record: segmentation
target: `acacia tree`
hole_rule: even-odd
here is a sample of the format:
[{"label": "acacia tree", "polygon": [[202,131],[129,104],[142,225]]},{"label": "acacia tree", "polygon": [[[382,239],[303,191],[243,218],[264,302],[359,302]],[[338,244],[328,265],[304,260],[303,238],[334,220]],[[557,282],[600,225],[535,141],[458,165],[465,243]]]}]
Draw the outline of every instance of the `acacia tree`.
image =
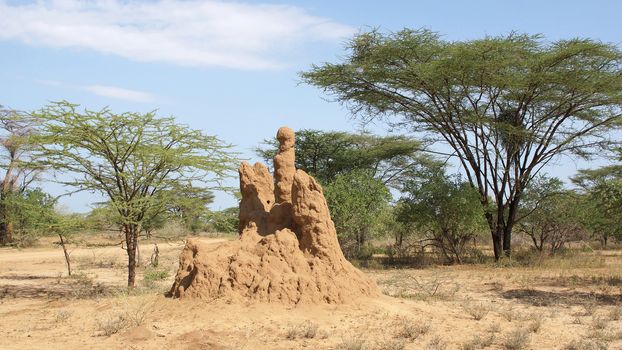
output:
[{"label": "acacia tree", "polygon": [[51,167],[62,172],[60,183],[74,187],[78,190],[99,192],[106,195],[119,214],[128,258],[128,287],[135,285],[137,242],[142,223],[150,209],[159,205],[160,193],[173,188],[180,182],[202,183],[218,186],[233,168],[234,158],[227,152],[229,147],[216,138],[175,122],[174,118],[157,118],[155,113],[114,113],[107,108],[97,111],[84,110],[80,112],[77,105],[59,101],[50,105],[35,115],[41,120],[40,132],[37,136],[37,143],[41,145],[40,155],[48,160]]},{"label": "acacia tree", "polygon": [[142,228],[149,237],[153,231],[161,229],[168,220],[174,220],[183,225],[185,229],[195,232],[205,227],[207,223],[207,218],[209,211],[207,206],[214,201],[214,195],[212,191],[206,188],[194,186],[190,182],[186,183],[179,182],[172,185],[169,189],[160,192],[157,202],[159,205],[153,207],[146,213]]},{"label": "acacia tree", "polygon": [[[606,246],[610,237],[614,237],[619,240],[622,239],[622,165],[618,164],[614,164],[599,168],[582,170],[571,180],[583,189],[584,193],[587,198],[590,215],[585,218],[585,223],[594,233],[601,242],[603,246]],[[618,154],[618,160],[622,159],[622,150],[617,150]]]},{"label": "acacia tree", "polygon": [[525,190],[519,214],[521,219],[517,229],[531,239],[534,247],[538,252],[543,252],[547,246],[552,256],[563,249],[568,242],[584,239],[586,231],[583,223],[586,216],[586,198],[571,190],[565,189],[560,179],[543,176],[537,176]]},{"label": "acacia tree", "polygon": [[383,182],[373,177],[370,171],[359,169],[351,172],[338,175],[325,189],[325,196],[330,209],[331,216],[334,221],[340,243],[343,250],[347,257],[365,257],[364,250],[369,242],[375,224],[379,222],[379,218],[391,199],[391,194]]},{"label": "acacia tree", "polygon": [[[429,161],[421,152],[422,142],[402,136],[379,136],[367,133],[355,134],[346,132],[305,129],[296,132],[295,150],[296,154],[296,168],[301,169],[313,176],[322,184],[326,185],[335,179],[337,175],[343,174],[356,170],[364,169],[371,172],[373,176],[389,186],[399,185],[401,178],[420,165]],[[278,151],[278,142],[274,139],[264,141],[267,147],[257,149],[257,153],[269,163]]]},{"label": "acacia tree", "polygon": [[16,201],[11,197],[20,196],[35,179],[40,170],[40,166],[35,166],[32,154],[32,146],[28,141],[28,137],[34,132],[33,119],[24,113],[10,109],[5,109],[0,106],[0,167],[4,172],[4,176],[0,181],[0,245],[11,243],[13,239],[14,224],[9,213],[14,209],[10,205]]},{"label": "acacia tree", "polygon": [[457,176],[448,176],[442,167],[432,167],[419,178],[408,181],[404,186],[404,196],[399,203],[396,220],[401,223],[414,225],[423,236],[422,246],[431,245],[443,255],[448,262],[461,264],[465,256],[467,243],[483,231],[485,225],[483,211],[478,199],[478,193],[467,183]]},{"label": "acacia tree", "polygon": [[349,107],[353,114],[367,120],[383,118],[393,127],[421,134],[449,148],[458,161],[470,184],[478,190],[481,202],[488,211],[484,214],[492,236],[495,259],[511,252],[511,239],[522,194],[534,176],[547,164],[561,155],[589,156],[596,147],[610,145],[613,134],[610,130],[619,127],[621,119],[622,91],[622,53],[614,46],[587,39],[562,40],[548,44],[537,36],[511,34],[506,36],[459,42],[445,41],[431,31],[406,29],[396,33],[384,34],[374,31],[357,35],[348,45],[349,53],[342,63],[326,63],[301,74],[303,81],[321,88]]}]

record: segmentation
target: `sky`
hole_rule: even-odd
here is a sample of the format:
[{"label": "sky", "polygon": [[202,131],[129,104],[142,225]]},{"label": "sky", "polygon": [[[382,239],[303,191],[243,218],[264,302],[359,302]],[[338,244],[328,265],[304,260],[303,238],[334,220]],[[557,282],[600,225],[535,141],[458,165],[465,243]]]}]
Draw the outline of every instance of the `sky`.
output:
[{"label": "sky", "polygon": [[[298,73],[323,62],[338,62],[345,52],[344,43],[355,34],[373,28],[388,32],[407,28],[426,28],[441,33],[446,40],[465,40],[516,32],[544,35],[547,40],[580,37],[587,37],[622,46],[622,32],[619,27],[622,2],[614,0],[566,1],[557,0],[385,1],[344,0],[340,1],[200,1],[196,0],[174,1],[93,0],[89,1],[0,1],[0,105],[26,111],[38,110],[52,101],[66,100],[94,110],[109,106],[115,112],[157,110],[160,116],[174,116],[179,121],[233,145],[244,159],[259,161],[253,151],[263,140],[274,136],[279,126],[287,125],[295,130],[304,128],[355,131],[361,127],[343,107],[327,100],[320,90],[301,84]],[[68,211],[87,212],[92,204],[102,198],[87,192],[61,198],[61,203]],[[546,171],[566,179],[579,168],[597,165],[570,161],[565,158]],[[235,198],[219,192],[211,208],[217,210],[236,205]],[[68,190],[46,180],[39,185],[45,190],[58,196]],[[386,134],[384,125],[374,125],[373,132]],[[235,187],[237,178],[228,182]]]}]

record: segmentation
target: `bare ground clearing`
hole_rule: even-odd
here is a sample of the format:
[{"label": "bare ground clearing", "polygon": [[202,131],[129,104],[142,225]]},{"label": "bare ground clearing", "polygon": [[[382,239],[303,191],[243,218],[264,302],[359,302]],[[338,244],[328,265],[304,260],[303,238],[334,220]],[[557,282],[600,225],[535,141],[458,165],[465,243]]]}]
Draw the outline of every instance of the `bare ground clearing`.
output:
[{"label": "bare ground clearing", "polygon": [[[601,348],[622,349],[622,256],[616,251],[589,253],[574,262],[562,260],[537,268],[502,268],[484,265],[444,266],[423,269],[363,270],[377,280],[384,295],[379,298],[357,300],[345,305],[306,305],[288,307],[271,304],[231,304],[224,300],[209,302],[167,299],[162,295],[171,285],[183,241],[171,243],[160,242],[160,264],[158,268],[141,268],[141,286],[133,293],[124,293],[126,254],[119,246],[101,246],[73,249],[72,256],[76,276],[68,279],[61,249],[44,242],[44,247],[20,250],[0,248],[0,349],[377,349],[597,349]],[[148,260],[153,245],[145,243],[141,247],[144,262]],[[204,238],[208,242],[217,244],[224,239]]]}]

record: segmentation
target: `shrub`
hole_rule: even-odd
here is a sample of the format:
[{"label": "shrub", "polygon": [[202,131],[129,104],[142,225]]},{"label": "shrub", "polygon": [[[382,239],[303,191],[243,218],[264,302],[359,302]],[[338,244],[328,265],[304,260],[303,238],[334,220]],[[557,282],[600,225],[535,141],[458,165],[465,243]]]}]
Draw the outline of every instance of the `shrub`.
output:
[{"label": "shrub", "polygon": [[477,335],[470,341],[462,345],[462,350],[472,350],[483,349],[488,347],[491,346],[495,339],[495,334],[490,334],[489,336],[483,337]]},{"label": "shrub", "polygon": [[310,321],[305,322],[288,328],[286,334],[286,338],[291,340],[299,338],[306,338],[308,339],[315,338],[318,332],[319,325],[315,323]]},{"label": "shrub", "polygon": [[468,301],[462,305],[462,306],[465,311],[474,319],[478,321],[482,319],[489,313],[490,309],[487,305],[485,305],[482,303],[475,303]]},{"label": "shrub", "polygon": [[600,341],[586,340],[573,340],[562,349],[567,350],[607,350],[609,346],[605,343]]},{"label": "shrub", "polygon": [[367,344],[365,340],[360,338],[350,338],[352,339],[348,339],[344,340],[335,347],[335,350],[367,350],[368,348]]},{"label": "shrub", "polygon": [[503,344],[504,349],[509,350],[521,350],[526,348],[529,342],[530,337],[530,333],[525,329],[516,329],[508,334],[508,336]]},{"label": "shrub", "polygon": [[345,255],[349,258],[359,258],[369,252],[364,250],[366,245],[371,238],[375,227],[380,224],[382,213],[386,208],[391,198],[391,194],[383,182],[374,178],[372,172],[365,170],[354,170],[354,171],[336,176],[334,180],[325,187],[326,199],[337,231],[340,244]]},{"label": "shrub", "polygon": [[409,319],[404,318],[400,320],[400,322],[397,326],[398,330],[395,337],[402,338],[412,340],[416,339],[421,336],[429,332],[430,328],[430,323],[416,323]]}]

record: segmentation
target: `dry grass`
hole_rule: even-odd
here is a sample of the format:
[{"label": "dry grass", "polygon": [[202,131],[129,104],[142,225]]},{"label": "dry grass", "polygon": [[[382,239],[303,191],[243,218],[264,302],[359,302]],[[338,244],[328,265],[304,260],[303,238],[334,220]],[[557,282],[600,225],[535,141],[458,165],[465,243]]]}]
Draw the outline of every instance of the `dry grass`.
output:
[{"label": "dry grass", "polygon": [[366,340],[361,338],[349,338],[351,339],[346,339],[336,345],[335,350],[370,350],[368,344]]},{"label": "dry grass", "polygon": [[622,319],[622,307],[620,306],[616,306],[612,308],[609,313],[609,319],[613,321],[617,321],[621,319]]},{"label": "dry grass", "polygon": [[604,317],[600,316],[594,316],[592,320],[591,327],[592,329],[597,330],[602,330],[606,329],[608,325],[610,320]]},{"label": "dry grass", "polygon": [[448,348],[448,344],[444,341],[442,337],[438,335],[435,335],[426,345],[425,350],[444,350]]},{"label": "dry grass", "polygon": [[516,308],[512,305],[507,306],[509,307],[499,310],[498,312],[506,321],[511,322],[521,317],[521,313],[515,309]]},{"label": "dry grass", "polygon": [[609,346],[605,343],[600,341],[595,341],[587,339],[588,340],[573,340],[562,349],[565,350],[607,350]]},{"label": "dry grass", "polygon": [[54,317],[55,321],[56,322],[60,323],[65,322],[71,317],[73,313],[70,311],[69,310],[61,309],[62,310],[57,310]]},{"label": "dry grass", "polygon": [[524,349],[528,346],[530,339],[530,332],[526,329],[520,328],[512,331],[508,334],[503,344],[503,348],[507,350],[520,350]]},{"label": "dry grass", "polygon": [[74,298],[81,299],[89,299],[105,297],[111,295],[113,291],[109,287],[102,283],[96,281],[91,277],[85,274],[81,273],[75,273],[68,278],[73,282],[71,286],[71,294]]},{"label": "dry grass", "polygon": [[402,339],[387,339],[379,343],[375,349],[380,350],[403,350],[406,346],[406,341]]},{"label": "dry grass", "polygon": [[494,333],[487,336],[483,336],[477,335],[471,340],[468,342],[463,344],[462,346],[462,350],[473,350],[484,349],[491,346],[493,343],[496,337]]},{"label": "dry grass", "polygon": [[479,302],[467,301],[462,304],[462,309],[474,319],[478,321],[483,319],[490,311],[490,307],[486,304]]},{"label": "dry grass", "polygon": [[451,300],[460,289],[460,285],[452,278],[420,278],[407,274],[395,274],[389,278],[378,281],[381,287],[383,294],[399,298],[419,300]]},{"label": "dry grass", "polygon": [[530,315],[527,319],[528,322],[526,327],[527,331],[528,331],[532,333],[538,333],[540,330],[542,326],[543,322],[543,316],[535,313]]},{"label": "dry grass", "polygon": [[152,301],[147,298],[135,298],[131,299],[127,298],[120,303],[120,310],[111,312],[95,319],[95,330],[100,333],[98,335],[109,336],[117,333],[123,329],[143,325],[154,306]]},{"label": "dry grass", "polygon": [[431,327],[429,323],[424,323],[416,322],[410,319],[406,318],[401,318],[398,323],[395,327],[397,328],[396,338],[408,339],[412,341],[429,332]]},{"label": "dry grass", "polygon": [[[622,323],[621,288],[622,252],[609,250],[606,255],[595,254],[597,260],[605,256],[607,267],[565,268],[574,264],[591,265],[589,257],[573,264],[561,262],[565,257],[533,267],[517,266],[501,268],[497,265],[427,266],[421,269],[363,270],[377,280],[384,292],[398,298],[382,297],[344,305],[305,305],[298,307],[218,301],[172,300],[161,297],[162,287],[169,286],[183,243],[161,244],[160,266],[156,269],[141,267],[138,272],[140,286],[130,292],[125,289],[126,267],[108,260],[118,247],[96,248],[74,251],[75,257],[84,256],[82,263],[76,261],[77,275],[71,278],[63,277],[65,266],[57,247],[41,254],[45,247],[26,252],[35,257],[31,261],[18,254],[10,260],[11,250],[2,251],[0,255],[0,313],[3,319],[0,330],[11,342],[8,347],[0,341],[0,349],[34,348],[45,343],[51,348],[75,349],[82,348],[128,348],[128,337],[137,337],[145,331],[150,338],[131,343],[137,349],[195,348],[268,349],[367,350],[458,349],[466,350],[495,349],[542,349],[587,350],[622,349]],[[125,332],[138,323],[143,327]],[[541,268],[548,264],[554,268]]]},{"label": "dry grass", "polygon": [[315,338],[318,334],[319,325],[316,323],[310,321],[306,321],[300,324],[291,326],[287,329],[286,334],[286,338],[292,340],[303,338],[310,339]]}]

